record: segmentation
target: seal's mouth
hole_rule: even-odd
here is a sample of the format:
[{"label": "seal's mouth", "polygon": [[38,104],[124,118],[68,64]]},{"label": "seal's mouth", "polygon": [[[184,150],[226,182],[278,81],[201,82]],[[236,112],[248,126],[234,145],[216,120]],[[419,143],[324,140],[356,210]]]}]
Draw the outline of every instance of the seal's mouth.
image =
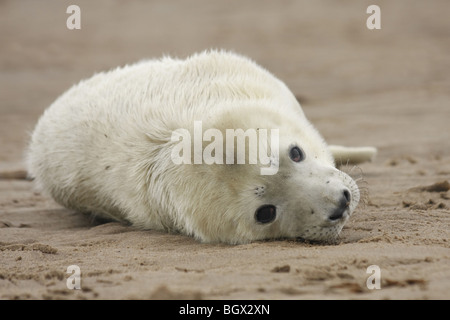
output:
[{"label": "seal's mouth", "polygon": [[305,229],[301,230],[295,238],[298,241],[305,241],[310,243],[331,244],[336,243],[339,239],[339,235],[350,215],[347,209],[346,211],[340,219],[331,220],[327,219],[318,224],[309,226]]},{"label": "seal's mouth", "polygon": [[307,242],[312,244],[327,245],[331,245],[339,243],[339,237],[340,231],[342,227],[339,223],[335,223],[337,224],[333,226],[329,225],[325,226],[319,226],[320,230],[318,230],[311,234],[306,234],[296,237],[296,241]]}]

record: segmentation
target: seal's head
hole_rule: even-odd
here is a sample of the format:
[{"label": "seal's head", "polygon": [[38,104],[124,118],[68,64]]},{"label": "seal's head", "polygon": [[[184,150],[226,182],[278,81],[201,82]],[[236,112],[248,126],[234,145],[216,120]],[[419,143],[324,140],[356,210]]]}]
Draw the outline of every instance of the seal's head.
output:
[{"label": "seal's head", "polygon": [[291,120],[283,119],[284,126],[280,128],[279,159],[279,168],[277,174],[254,177],[254,194],[252,203],[253,215],[253,229],[256,235],[259,231],[265,238],[269,233],[274,237],[301,238],[307,240],[331,242],[336,239],[348,219],[358,204],[360,196],[359,190],[355,182],[350,176],[336,168],[328,147],[313,127],[305,121],[296,125]]},{"label": "seal's head", "polygon": [[[260,131],[264,128],[269,132],[273,129],[278,129],[278,141],[271,139],[272,132],[267,139],[267,150],[263,150],[264,154],[271,155],[270,164],[237,164],[236,150],[234,150],[235,162],[231,164],[198,166],[196,177],[190,181],[204,181],[204,185],[197,186],[196,190],[201,190],[201,203],[197,203],[195,217],[210,217],[198,220],[193,234],[204,241],[212,242],[219,241],[233,243],[243,243],[255,240],[286,238],[299,238],[307,240],[331,242],[337,238],[344,225],[358,204],[360,196],[359,190],[354,180],[347,174],[337,169],[327,145],[316,130],[301,113],[288,116],[263,107],[260,102],[256,110],[249,107],[240,109],[240,111],[221,115],[214,126],[225,134],[225,128],[239,128],[248,133],[250,128]],[[266,174],[262,173],[264,169],[274,169]],[[200,207],[210,209],[202,213]],[[250,148],[247,144],[246,152],[248,156]],[[193,194],[194,199],[200,198]],[[259,140],[259,147],[263,146]]]}]

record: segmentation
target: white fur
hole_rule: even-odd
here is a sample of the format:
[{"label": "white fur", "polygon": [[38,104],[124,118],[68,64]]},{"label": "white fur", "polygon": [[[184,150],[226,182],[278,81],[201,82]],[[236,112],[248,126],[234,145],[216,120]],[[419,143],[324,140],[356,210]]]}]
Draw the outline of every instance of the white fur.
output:
[{"label": "white fur", "polygon": [[[99,74],[74,86],[57,99],[44,113],[33,132],[28,154],[28,170],[40,187],[62,205],[81,211],[128,222],[140,228],[173,231],[191,235],[204,242],[244,243],[254,240],[287,237],[299,237],[315,240],[328,240],[336,237],[359,201],[359,192],[355,183],[349,176],[335,168],[332,154],[319,134],[307,120],[294,96],[282,82],[247,58],[227,52],[207,51],[183,60],[168,58],[144,61]],[[261,176],[259,165],[175,165],[170,157],[172,147],[171,134],[175,129],[184,128],[191,131],[195,120],[202,120],[204,128],[232,129],[263,128],[280,130],[280,169],[275,176]],[[344,187],[351,191],[352,200],[344,219],[331,223],[327,218],[335,207]],[[277,217],[272,223],[264,224],[255,222],[255,210],[264,203],[277,205]],[[289,147],[297,143],[307,155],[304,161],[295,163],[289,159]]]}]

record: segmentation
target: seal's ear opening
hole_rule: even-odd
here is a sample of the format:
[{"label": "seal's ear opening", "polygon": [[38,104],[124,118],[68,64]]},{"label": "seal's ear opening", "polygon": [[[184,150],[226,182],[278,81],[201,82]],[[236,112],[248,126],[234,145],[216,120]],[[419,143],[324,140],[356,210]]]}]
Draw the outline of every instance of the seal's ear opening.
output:
[{"label": "seal's ear opening", "polygon": [[255,217],[256,221],[262,224],[264,224],[272,222],[276,217],[276,207],[273,205],[263,205],[257,209],[255,213]]}]

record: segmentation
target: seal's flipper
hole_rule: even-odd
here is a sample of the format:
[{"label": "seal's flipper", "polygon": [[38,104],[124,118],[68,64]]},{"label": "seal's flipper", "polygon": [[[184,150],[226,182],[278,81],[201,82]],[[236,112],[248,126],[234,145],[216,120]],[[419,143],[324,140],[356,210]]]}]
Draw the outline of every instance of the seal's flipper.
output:
[{"label": "seal's flipper", "polygon": [[334,145],[330,145],[329,148],[335,160],[336,166],[338,167],[342,165],[352,164],[358,164],[364,162],[369,162],[373,160],[376,155],[377,151],[376,147],[347,147]]}]

